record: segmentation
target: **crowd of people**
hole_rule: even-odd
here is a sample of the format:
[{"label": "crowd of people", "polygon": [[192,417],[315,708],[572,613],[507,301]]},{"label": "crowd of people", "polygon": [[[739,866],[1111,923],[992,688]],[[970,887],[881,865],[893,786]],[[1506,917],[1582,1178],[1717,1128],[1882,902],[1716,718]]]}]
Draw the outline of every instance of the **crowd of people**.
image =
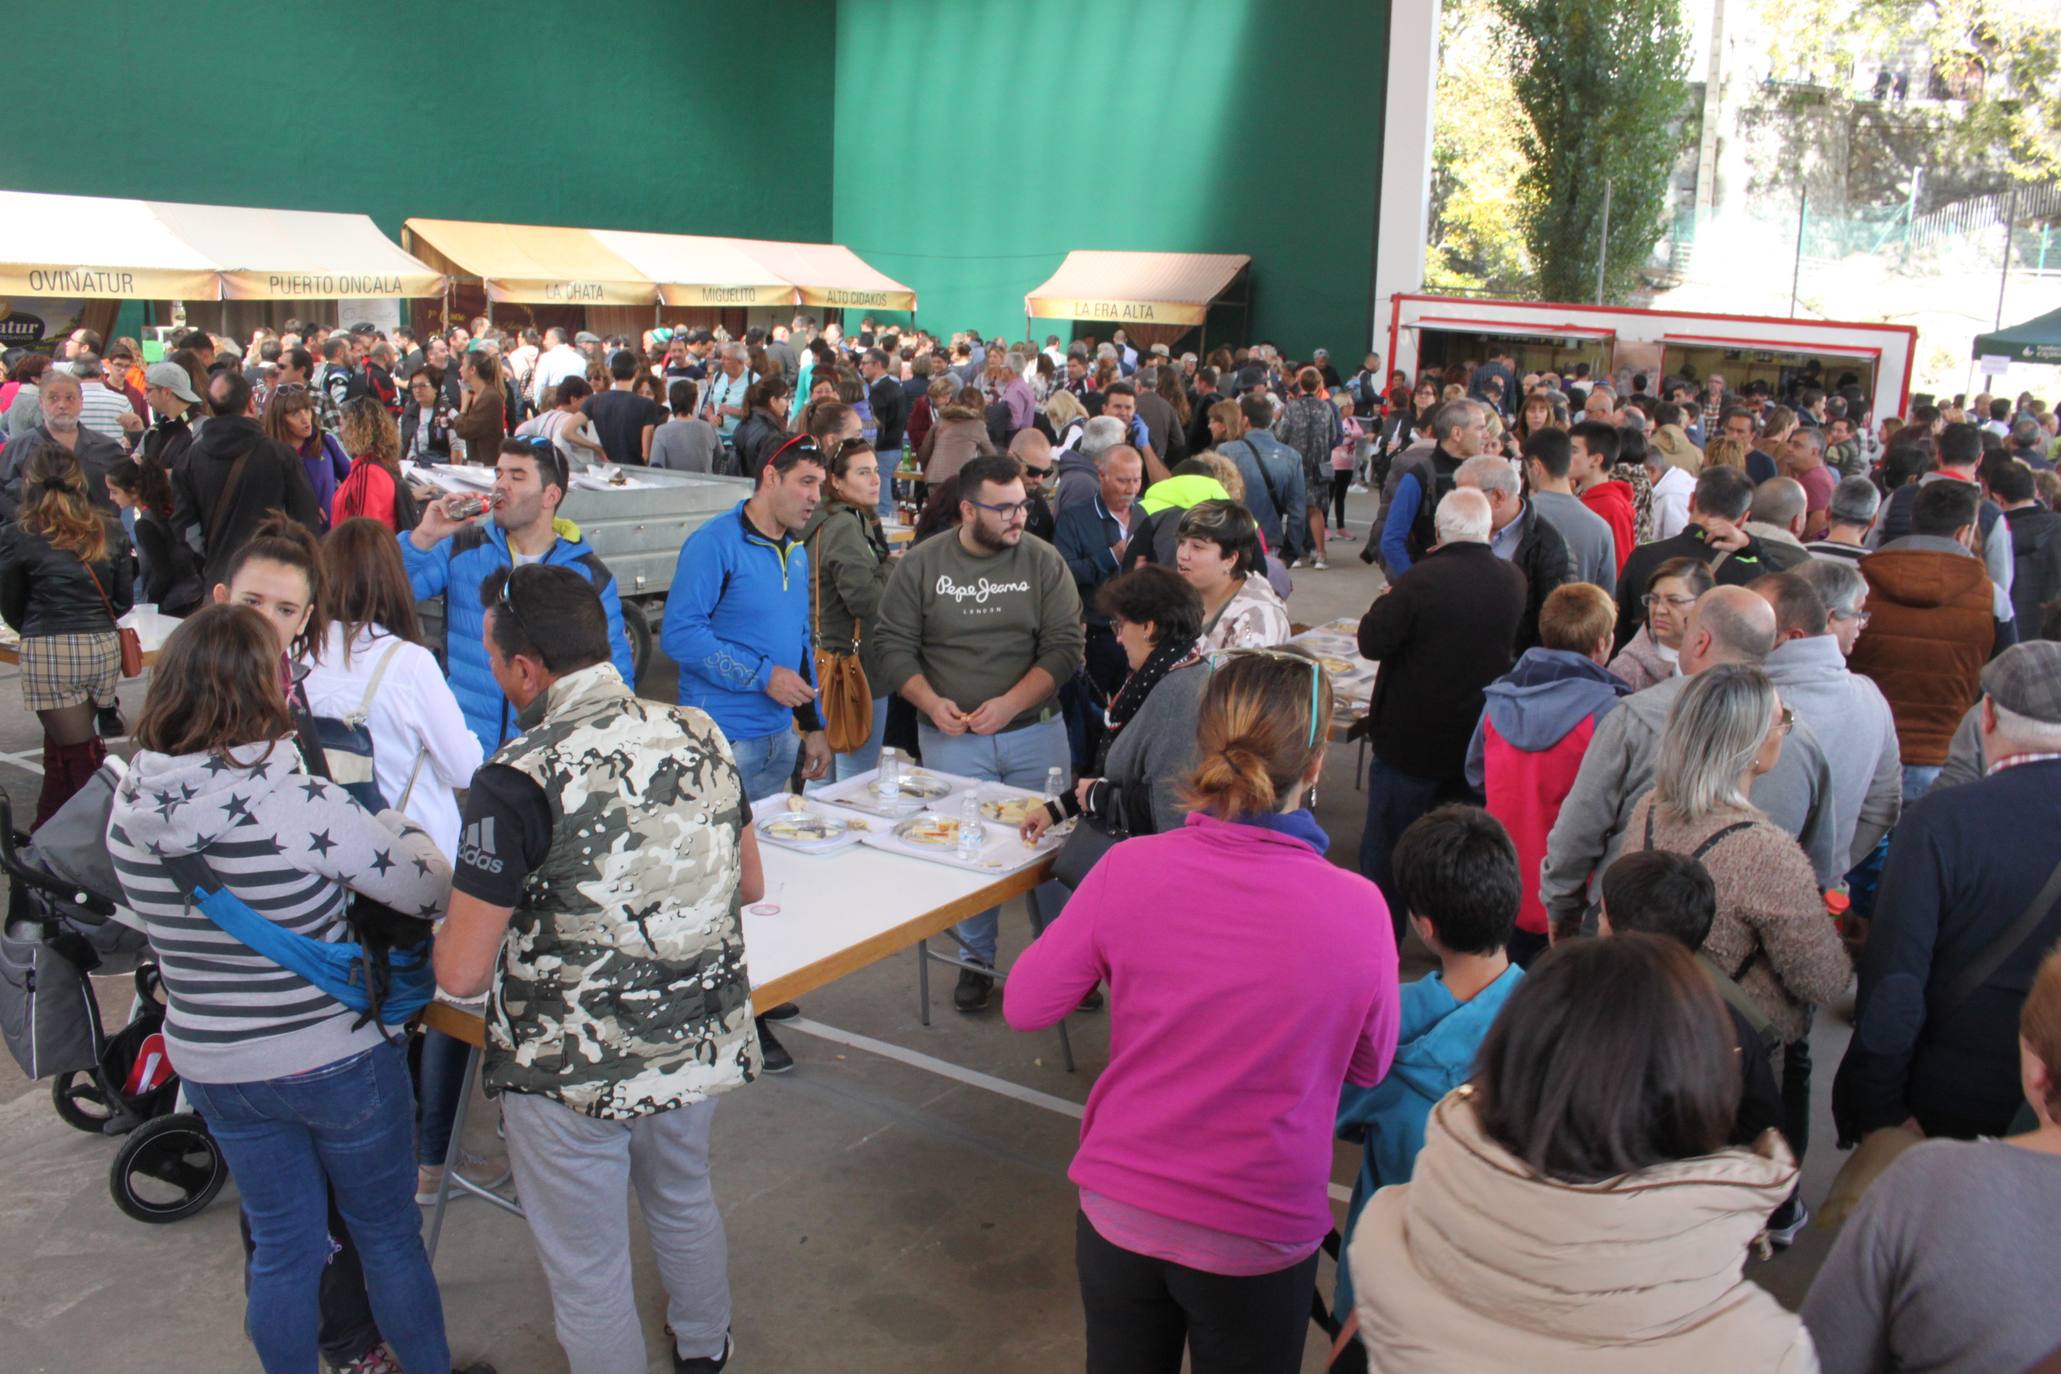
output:
[{"label": "crowd of people", "polygon": [[[162,964],[168,1052],[239,1183],[252,1341],[267,1371],[454,1368],[415,1213],[451,1169],[519,1189],[569,1364],[583,1374],[645,1369],[626,1206],[633,1188],[665,1290],[673,1368],[718,1371],[732,1354],[727,1248],[707,1161],[715,1100],[794,1061],[752,997],[739,911],[764,891],[753,806],[870,771],[892,747],[941,772],[1046,792],[1024,837],[1073,821],[1054,864],[1064,909],[1005,971],[996,908],[960,922],[956,1009],[1030,1030],[1108,1003],[1112,1035],[1071,1173],[1090,1370],[1300,1369],[1337,1138],[1364,1151],[1339,1253],[1333,1368],[2021,1369],[2061,1345],[2037,1253],[2061,1205],[2061,868],[2033,838],[2061,819],[2061,499],[2054,411],[2028,395],[1869,416],[1858,380],[1805,371],[1783,385],[1520,370],[1510,353],[1418,377],[1255,345],[1197,356],[1126,339],[1022,342],[798,318],[768,332],[657,327],[636,338],[470,324],[430,334],[289,322],[240,346],[187,330],[158,362],[87,332],[9,361],[0,464],[0,601],[46,741],[38,825],[71,802],[124,734],[136,744],[107,821],[110,852]],[[487,998],[483,1081],[499,1105],[507,1168],[452,1150],[464,1047],[353,1013],[320,979],[238,937],[191,901],[196,887],[239,905],[286,942],[347,940],[368,907],[438,926],[430,958],[447,994]],[[750,486],[682,543],[658,641],[679,672],[674,705],[641,698],[614,575],[559,512],[574,473],[597,463],[729,475]],[[1750,1256],[1805,1227],[1814,1019],[1854,989],[1856,1030],[1832,1082],[1837,1146],[1912,1147],[1869,1188],[1798,1317],[1750,1282]],[[1376,686],[1348,732],[1323,663],[1288,644],[1294,573],[1326,573],[1342,540],[1382,572],[1357,634]],[[1312,806],[1331,743],[1343,733],[1369,748],[1356,861],[1338,864]],[[133,730],[119,716],[123,614],[145,604],[175,618]],[[492,497],[441,494],[402,462],[492,465]],[[1414,939],[1436,968],[1401,984],[1397,952]],[[429,643],[417,606],[440,599],[445,637]],[[1379,504],[1355,531],[1346,499],[1359,488]]]}]

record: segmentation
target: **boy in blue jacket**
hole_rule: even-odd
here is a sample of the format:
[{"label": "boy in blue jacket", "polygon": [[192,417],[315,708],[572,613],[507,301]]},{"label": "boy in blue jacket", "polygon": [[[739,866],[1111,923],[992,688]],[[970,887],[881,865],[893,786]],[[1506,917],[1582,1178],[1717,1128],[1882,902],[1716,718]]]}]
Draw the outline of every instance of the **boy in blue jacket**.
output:
[{"label": "boy in blue jacket", "polygon": [[[1501,824],[1481,808],[1450,803],[1412,822],[1399,839],[1392,860],[1397,887],[1418,936],[1439,960],[1440,968],[1401,988],[1400,1041],[1385,1080],[1372,1088],[1343,1087],[1336,1129],[1341,1139],[1365,1144],[1342,1235],[1348,1244],[1362,1208],[1377,1188],[1410,1181],[1432,1106],[1470,1077],[1476,1054],[1495,1018],[1523,973],[1506,954],[1521,896],[1516,848]],[[1334,1311],[1342,1316],[1354,1310],[1348,1267],[1340,1264]]]}]

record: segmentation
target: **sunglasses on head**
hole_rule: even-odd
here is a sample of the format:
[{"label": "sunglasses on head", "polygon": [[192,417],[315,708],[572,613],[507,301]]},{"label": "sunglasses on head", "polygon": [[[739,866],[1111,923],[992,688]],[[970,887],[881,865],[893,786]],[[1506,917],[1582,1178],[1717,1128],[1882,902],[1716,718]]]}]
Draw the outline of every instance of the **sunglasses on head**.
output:
[{"label": "sunglasses on head", "polygon": [[526,644],[533,648],[537,647],[537,640],[529,630],[523,617],[512,596],[513,585],[518,575],[531,565],[512,567],[502,582],[496,597],[496,604],[515,619]]},{"label": "sunglasses on head", "polygon": [[1310,697],[1307,747],[1312,749],[1316,746],[1324,671],[1322,666],[1316,659],[1293,651],[1264,647],[1224,650],[1210,654],[1206,661],[1211,671],[1215,671],[1228,661],[1241,656],[1260,656],[1307,666],[1310,670]]},{"label": "sunglasses on head", "polygon": [[516,440],[529,448],[534,458],[541,464],[548,460],[551,472],[556,484],[565,489],[569,481],[564,456],[559,453],[551,439],[543,436],[516,436]]}]

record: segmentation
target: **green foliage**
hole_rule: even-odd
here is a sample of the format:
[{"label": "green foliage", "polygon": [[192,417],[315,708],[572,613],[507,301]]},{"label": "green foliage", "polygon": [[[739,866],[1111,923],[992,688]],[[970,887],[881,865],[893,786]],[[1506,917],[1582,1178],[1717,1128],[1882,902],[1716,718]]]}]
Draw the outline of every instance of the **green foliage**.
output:
[{"label": "green foliage", "polygon": [[[1937,160],[1997,164],[2016,181],[2041,184],[2061,177],[2061,7],[2050,0],[1760,0],[1762,22],[1780,24],[1786,40],[1774,49],[1775,74],[1783,79],[1812,81],[1853,94],[1858,55],[1900,52],[1907,44],[1924,43],[1934,70],[1951,78],[1952,89],[1973,93],[1955,118],[1938,120]],[[1921,71],[1913,78],[1913,98],[1926,95],[1929,76]],[[1977,68],[1982,76],[1977,83],[1966,79]]]},{"label": "green foliage", "polygon": [[1441,10],[1441,60],[1436,93],[1429,241],[1426,258],[1426,286],[1433,290],[1476,290],[1504,296],[1525,296],[1533,293],[1532,268],[1519,221],[1517,187],[1526,162],[1519,141],[1525,127],[1508,69],[1497,55],[1501,20],[1488,6],[1454,0]]},{"label": "green foliage", "polygon": [[1526,163],[1519,179],[1518,215],[1543,298],[1587,301],[1594,294],[1606,177],[1611,187],[1605,299],[1620,299],[1665,231],[1671,170],[1694,131],[1684,124],[1689,37],[1676,0],[1490,0],[1504,25],[1500,43],[1526,123],[1519,144]]}]

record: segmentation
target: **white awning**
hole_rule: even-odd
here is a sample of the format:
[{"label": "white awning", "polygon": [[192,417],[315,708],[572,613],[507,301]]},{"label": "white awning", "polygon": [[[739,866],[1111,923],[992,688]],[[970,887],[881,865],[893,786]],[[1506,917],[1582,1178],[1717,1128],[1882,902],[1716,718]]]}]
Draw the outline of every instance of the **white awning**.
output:
[{"label": "white awning", "polygon": [[444,292],[445,278],[393,245],[365,215],[0,191],[0,295],[151,299],[311,299],[436,296]]},{"label": "white awning", "polygon": [[1026,296],[1026,315],[1033,318],[1107,321],[1126,324],[1202,325],[1209,307],[1251,263],[1246,255],[1158,252],[1078,251],[1069,252],[1054,275]]}]

